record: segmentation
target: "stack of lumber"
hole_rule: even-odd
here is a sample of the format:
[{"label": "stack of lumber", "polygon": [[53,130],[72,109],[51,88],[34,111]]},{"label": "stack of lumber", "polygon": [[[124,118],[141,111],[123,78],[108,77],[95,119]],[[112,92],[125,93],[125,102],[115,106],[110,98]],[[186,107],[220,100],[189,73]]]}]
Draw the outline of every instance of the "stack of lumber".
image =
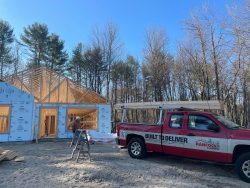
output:
[{"label": "stack of lumber", "polygon": [[[4,160],[11,161],[9,160],[14,160],[15,158],[15,161],[22,161],[24,160],[20,160],[20,156],[19,158],[17,154],[15,151],[11,150],[5,150],[2,148],[0,148],[0,162]],[[21,159],[23,159],[22,157]],[[19,160],[16,160],[17,159]]]},{"label": "stack of lumber", "polygon": [[160,108],[165,109],[169,109],[169,110],[173,109],[182,108],[180,107],[187,108],[203,110],[222,110],[220,101],[216,100],[211,100],[209,101],[169,101],[151,102],[147,102],[129,103],[122,103],[116,104],[114,105],[114,109],[118,110],[121,109],[158,109]]}]

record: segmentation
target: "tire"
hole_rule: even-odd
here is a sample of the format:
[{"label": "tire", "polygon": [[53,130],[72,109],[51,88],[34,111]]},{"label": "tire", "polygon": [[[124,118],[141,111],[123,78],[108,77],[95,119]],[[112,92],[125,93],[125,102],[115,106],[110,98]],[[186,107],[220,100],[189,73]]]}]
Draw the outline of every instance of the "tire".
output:
[{"label": "tire", "polygon": [[236,170],[238,174],[240,179],[248,183],[250,183],[250,152],[246,152],[248,153],[244,153],[241,155],[239,157],[236,161]]},{"label": "tire", "polygon": [[146,157],[146,150],[144,142],[141,138],[133,138],[129,141],[128,148],[128,152],[129,154],[132,158],[141,159],[145,157]]}]

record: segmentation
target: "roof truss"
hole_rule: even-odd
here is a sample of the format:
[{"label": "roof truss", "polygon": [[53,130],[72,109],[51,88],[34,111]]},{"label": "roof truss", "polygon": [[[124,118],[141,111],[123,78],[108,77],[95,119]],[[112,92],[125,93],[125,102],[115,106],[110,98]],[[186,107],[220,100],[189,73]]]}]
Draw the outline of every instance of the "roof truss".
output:
[{"label": "roof truss", "polygon": [[107,101],[105,98],[95,92],[88,89],[66,77],[51,70],[45,67],[37,67],[39,68],[34,68],[30,70],[26,70],[10,76],[6,77],[5,81],[33,95],[36,103],[90,103],[88,104],[95,103],[106,103]]}]

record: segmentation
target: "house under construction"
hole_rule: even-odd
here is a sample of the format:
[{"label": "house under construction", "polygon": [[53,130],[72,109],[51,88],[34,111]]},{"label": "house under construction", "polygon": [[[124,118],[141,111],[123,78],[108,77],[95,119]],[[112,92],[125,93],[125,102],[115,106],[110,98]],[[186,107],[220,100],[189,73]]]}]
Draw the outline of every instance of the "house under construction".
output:
[{"label": "house under construction", "polygon": [[41,67],[23,71],[5,78],[4,82],[0,82],[0,142],[7,141],[11,141],[32,140],[38,138],[68,138],[72,136],[70,123],[76,116],[80,116],[82,128],[103,133],[110,133],[111,129],[111,109],[105,98],[94,92],[74,82],[68,78],[57,73],[45,67]]}]

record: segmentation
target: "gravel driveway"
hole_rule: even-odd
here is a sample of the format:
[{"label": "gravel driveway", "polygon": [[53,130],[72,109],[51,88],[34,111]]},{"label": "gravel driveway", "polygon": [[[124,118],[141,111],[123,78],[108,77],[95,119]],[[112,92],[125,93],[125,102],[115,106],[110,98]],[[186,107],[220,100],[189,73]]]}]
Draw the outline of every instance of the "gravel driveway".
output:
[{"label": "gravel driveway", "polygon": [[119,149],[115,144],[97,144],[91,145],[91,150],[92,162],[88,162],[87,158],[80,160],[78,164],[73,160],[69,159],[71,151],[68,142],[43,142],[38,144],[30,143],[25,144],[9,143],[1,143],[0,147],[14,150],[21,156],[25,156],[25,162],[3,161],[0,165],[0,188],[16,187],[29,188],[33,187],[40,188],[44,188],[51,187],[55,188],[74,187],[162,187],[196,187],[200,188],[205,187],[245,187],[250,187],[250,185],[239,180],[234,170],[233,166],[216,164],[212,163],[198,161],[160,154],[150,153],[146,159],[138,160],[130,158],[126,149]]}]

